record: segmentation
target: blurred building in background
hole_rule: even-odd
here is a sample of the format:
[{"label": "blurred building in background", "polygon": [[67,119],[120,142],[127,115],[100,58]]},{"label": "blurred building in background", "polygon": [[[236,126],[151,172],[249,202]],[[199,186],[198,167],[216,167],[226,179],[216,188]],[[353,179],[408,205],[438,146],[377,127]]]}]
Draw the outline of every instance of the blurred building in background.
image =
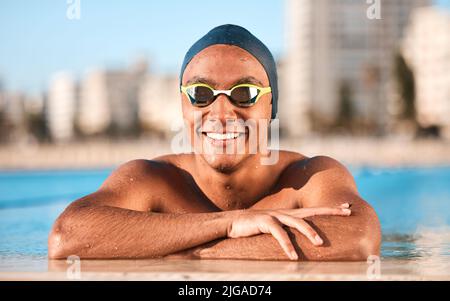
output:
[{"label": "blurred building in background", "polygon": [[112,71],[107,73],[106,80],[110,109],[110,119],[111,121],[109,130],[112,135],[123,135],[137,134],[139,130],[138,113],[138,101],[139,91],[148,72],[148,66],[146,61],[141,60],[136,62],[125,71]]},{"label": "blurred building in background", "polygon": [[46,138],[47,134],[45,131],[44,108],[44,100],[43,95],[28,95],[22,92],[4,91],[0,82],[0,143],[21,143],[26,144],[35,141],[42,141]]},{"label": "blurred building in background", "polygon": [[148,63],[144,60],[138,60],[127,68],[111,70],[92,70],[88,72],[85,78],[81,80],[81,90],[76,113],[76,124],[80,135],[87,136],[109,133],[108,134],[115,136],[125,136],[139,132],[138,115],[138,102],[139,92],[143,84],[148,72]]},{"label": "blurred building in background", "polygon": [[62,72],[61,73],[55,74],[51,80],[49,87],[46,108],[46,121],[52,140],[56,142],[63,142],[72,139],[74,135],[74,125],[78,94],[77,89],[78,89],[74,78],[70,73]]},{"label": "blurred building in background", "polygon": [[181,124],[182,120],[179,98],[178,78],[174,75],[162,75],[149,73],[147,60],[139,59],[126,68],[109,70],[105,69],[90,70],[80,81],[78,94],[76,90],[76,85],[67,74],[57,75],[51,82],[47,104],[47,118],[50,131],[53,140],[60,141],[71,139],[76,135],[80,137],[99,136],[99,135],[115,137],[135,137],[143,132],[152,132],[166,137],[171,131],[175,121],[179,120],[174,124]]},{"label": "blurred building in background", "polygon": [[406,35],[402,47],[404,56],[414,73],[416,82],[416,112],[418,122],[424,127],[429,127],[436,126],[441,128],[443,136],[450,137],[450,13],[433,7],[417,9],[413,14],[409,25],[406,31]]},{"label": "blurred building in background", "polygon": [[0,122],[1,126],[0,133],[0,139],[2,142],[17,141],[27,136],[25,105],[26,107],[26,95],[22,93],[18,92],[12,92],[0,91]]},{"label": "blurred building in background", "polygon": [[166,137],[170,135],[171,131],[174,130],[177,125],[182,125],[182,117],[178,76],[174,75],[163,75],[149,74],[146,78],[139,92],[139,117],[140,123],[145,131],[154,132]]},{"label": "blurred building in background", "polygon": [[108,89],[106,81],[106,72],[102,70],[93,70],[88,72],[85,79],[81,83],[80,100],[76,118],[78,130],[82,133],[88,135],[93,135],[102,133],[106,131],[110,123],[110,106],[108,102]]},{"label": "blurred building in background", "polygon": [[300,136],[316,130],[328,131],[337,125],[350,122],[360,128],[366,128],[373,132],[381,131],[388,121],[387,106],[388,88],[392,73],[392,65],[410,15],[414,8],[431,4],[429,0],[383,0],[379,8],[380,19],[370,17],[370,11],[378,8],[364,1],[340,0],[288,0],[286,7],[286,38],[287,52],[283,62],[282,88],[283,92],[280,108],[280,125],[289,136]]},{"label": "blurred building in background", "polygon": [[[450,137],[450,56],[449,13],[431,6],[431,0],[391,0],[373,1],[335,0],[286,0],[285,52],[278,60],[280,94],[279,115],[282,135],[287,138],[316,134],[394,135],[407,133],[409,137],[417,136],[417,128],[438,127],[446,137]],[[135,138],[148,133],[167,138],[183,124],[177,74],[160,74],[151,72],[148,61],[142,58],[123,68],[103,68],[91,70],[77,80],[67,71],[53,75],[46,92],[33,97],[20,92],[5,91],[0,82],[0,143],[31,137],[39,142],[54,141],[60,142],[89,137]]]}]

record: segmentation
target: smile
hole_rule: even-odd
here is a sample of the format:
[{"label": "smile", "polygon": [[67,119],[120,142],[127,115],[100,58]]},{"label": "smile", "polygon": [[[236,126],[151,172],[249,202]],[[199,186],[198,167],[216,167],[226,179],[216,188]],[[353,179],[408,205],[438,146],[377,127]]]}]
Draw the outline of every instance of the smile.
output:
[{"label": "smile", "polygon": [[208,132],[206,133],[205,133],[208,138],[215,140],[230,140],[238,138],[240,135],[240,133],[218,133]]},{"label": "smile", "polygon": [[224,133],[210,132],[202,132],[202,136],[208,141],[210,145],[218,147],[222,147],[233,144],[237,143],[238,140],[243,138],[247,134],[244,132],[228,132]]}]

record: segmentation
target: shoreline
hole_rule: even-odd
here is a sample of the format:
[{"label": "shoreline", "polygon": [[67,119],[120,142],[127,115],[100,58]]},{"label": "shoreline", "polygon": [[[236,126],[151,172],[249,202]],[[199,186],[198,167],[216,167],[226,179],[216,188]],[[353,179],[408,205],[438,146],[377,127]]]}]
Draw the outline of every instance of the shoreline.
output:
[{"label": "shoreline", "polygon": [[[128,161],[136,159],[151,159],[161,155],[172,153],[169,140],[147,139],[125,141],[107,141],[73,142],[65,144],[43,145],[14,145],[0,146],[0,171],[52,170],[91,169],[95,170],[115,167]],[[325,155],[333,158],[348,166],[359,167],[432,167],[450,166],[450,141],[432,140],[403,140],[385,138],[381,139],[369,138],[344,138],[340,137],[322,138],[284,139],[280,141],[280,149],[299,152],[307,156]]]}]

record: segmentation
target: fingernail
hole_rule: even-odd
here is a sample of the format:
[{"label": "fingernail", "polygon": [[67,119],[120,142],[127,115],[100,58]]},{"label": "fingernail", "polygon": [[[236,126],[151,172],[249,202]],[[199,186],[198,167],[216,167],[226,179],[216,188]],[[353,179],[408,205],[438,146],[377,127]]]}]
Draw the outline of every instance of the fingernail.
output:
[{"label": "fingernail", "polygon": [[316,234],[315,239],[318,244],[322,244],[323,242],[323,240],[317,235]]},{"label": "fingernail", "polygon": [[351,212],[351,210],[349,209],[342,209],[343,212],[347,214],[350,214]]},{"label": "fingernail", "polygon": [[293,260],[297,260],[298,258],[298,256],[296,252],[295,251],[291,251],[290,256],[291,259]]}]

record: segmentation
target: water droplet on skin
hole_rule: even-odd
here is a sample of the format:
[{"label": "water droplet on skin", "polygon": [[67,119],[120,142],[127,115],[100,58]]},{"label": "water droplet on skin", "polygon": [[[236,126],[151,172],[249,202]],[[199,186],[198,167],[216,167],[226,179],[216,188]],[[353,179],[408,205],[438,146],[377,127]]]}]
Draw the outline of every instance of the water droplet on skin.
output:
[{"label": "water droplet on skin", "polygon": [[90,244],[86,244],[86,248],[90,248],[92,246]]},{"label": "water droplet on skin", "polygon": [[131,183],[133,180],[134,182],[134,178],[130,178]]},{"label": "water droplet on skin", "polygon": [[231,188],[230,184],[229,186],[228,184],[226,187],[227,190],[230,190]]}]

